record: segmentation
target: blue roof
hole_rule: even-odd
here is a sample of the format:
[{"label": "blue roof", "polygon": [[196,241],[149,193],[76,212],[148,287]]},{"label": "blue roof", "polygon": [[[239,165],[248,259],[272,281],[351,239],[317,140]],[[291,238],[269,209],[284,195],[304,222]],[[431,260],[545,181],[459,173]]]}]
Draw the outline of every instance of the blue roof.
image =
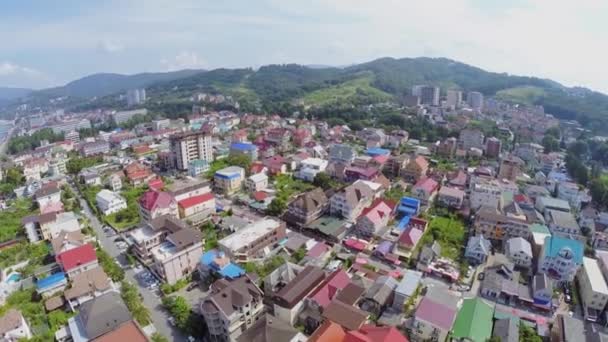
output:
[{"label": "blue roof", "polygon": [[61,272],[60,272],[53,274],[45,278],[38,280],[36,285],[38,290],[43,290],[49,288],[51,288],[58,285],[62,282],[66,281],[65,273]]},{"label": "blue roof", "polygon": [[417,288],[419,284],[422,277],[422,273],[418,271],[408,270],[405,273],[405,274],[395,290],[396,293],[402,294],[409,297],[413,295]]},{"label": "blue roof", "polygon": [[217,177],[227,179],[231,179],[240,177],[240,174],[236,172],[232,173],[224,173],[216,172],[215,175]]},{"label": "blue roof", "polygon": [[223,269],[219,269],[218,265],[213,262],[220,251],[213,249],[206,252],[201,256],[200,260],[201,264],[205,265],[212,269],[223,277],[228,278],[237,278],[245,274],[245,272],[242,268],[235,264],[231,262],[227,264]]},{"label": "blue roof", "polygon": [[390,155],[390,150],[379,148],[368,148],[365,153],[371,156],[386,155]]},{"label": "blue roof", "polygon": [[545,256],[551,257],[555,257],[562,249],[567,248],[572,252],[574,262],[580,264],[582,263],[584,253],[584,249],[583,244],[579,241],[571,239],[564,238],[556,236],[546,236],[544,244]]},{"label": "blue roof", "polygon": [[210,265],[213,261],[217,254],[217,250],[213,249],[204,253],[201,257],[200,262],[205,265]]},{"label": "blue roof", "polygon": [[410,197],[403,197],[400,202],[401,205],[411,206],[415,206],[416,207],[420,206],[420,202],[418,199]]},{"label": "blue roof", "polygon": [[410,221],[410,216],[406,215],[400,221],[398,227],[399,230],[402,231],[407,227]]},{"label": "blue roof", "polygon": [[249,143],[232,143],[230,148],[232,149],[239,150],[249,150],[247,151],[256,150],[257,148],[257,146],[253,144]]},{"label": "blue roof", "polygon": [[245,274],[245,272],[242,268],[232,262],[227,265],[219,272],[223,277],[230,278],[237,278]]}]

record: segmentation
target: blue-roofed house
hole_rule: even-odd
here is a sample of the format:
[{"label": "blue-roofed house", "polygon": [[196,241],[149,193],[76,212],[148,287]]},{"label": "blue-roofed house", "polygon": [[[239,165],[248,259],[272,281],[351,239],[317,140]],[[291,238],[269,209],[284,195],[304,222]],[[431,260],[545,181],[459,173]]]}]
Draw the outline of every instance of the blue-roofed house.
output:
[{"label": "blue-roofed house", "polygon": [[55,293],[61,291],[65,289],[67,285],[67,279],[65,273],[59,272],[42,279],[39,279],[36,284],[37,293],[43,297],[49,297]]},{"label": "blue-roofed house", "polygon": [[398,206],[397,211],[400,215],[411,216],[415,216],[419,213],[420,209],[420,200],[410,197],[403,197],[400,201]]},{"label": "blue-roofed house", "polygon": [[472,264],[478,265],[484,263],[491,252],[491,242],[482,235],[476,235],[469,238],[465,251],[465,258]]},{"label": "blue-roofed house", "polygon": [[558,281],[572,281],[582,263],[584,254],[584,246],[580,241],[556,236],[547,236],[540,252],[538,266],[538,272],[547,274],[549,277]]},{"label": "blue-roofed house", "polygon": [[206,252],[201,256],[199,267],[201,278],[205,278],[213,274],[218,275],[223,278],[234,279],[240,277],[245,274],[245,271],[237,265],[231,262],[229,258],[222,252],[214,249]]},{"label": "blue-roofed house", "polygon": [[258,148],[255,144],[242,142],[235,142],[230,145],[230,156],[240,155],[244,155],[249,157],[252,162],[258,159]]},{"label": "blue-roofed house", "polygon": [[245,171],[243,168],[236,166],[230,166],[223,169],[217,171],[214,176],[214,184],[216,189],[225,194],[229,195],[241,190],[243,183],[244,183]]},{"label": "blue-roofed house", "polygon": [[404,304],[410,297],[414,295],[417,289],[420,284],[422,277],[422,272],[411,270],[407,270],[399,283],[395,289],[392,307],[400,312],[404,309]]},{"label": "blue-roofed house", "polygon": [[376,147],[372,147],[374,148],[369,148],[364,152],[368,155],[372,157],[379,156],[389,156],[390,154],[390,150],[385,149]]}]

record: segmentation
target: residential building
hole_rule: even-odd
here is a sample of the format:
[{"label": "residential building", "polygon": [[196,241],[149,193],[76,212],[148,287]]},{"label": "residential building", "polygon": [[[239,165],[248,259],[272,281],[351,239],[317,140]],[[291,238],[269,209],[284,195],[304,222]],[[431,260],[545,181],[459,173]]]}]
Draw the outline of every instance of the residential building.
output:
[{"label": "residential building", "polygon": [[146,100],[146,93],[145,89],[141,88],[143,89],[131,89],[127,90],[126,96],[127,102],[127,106],[131,107],[134,106],[139,105],[145,102]]},{"label": "residential building", "polygon": [[567,212],[560,211],[554,210],[546,210],[546,218],[547,224],[552,234],[568,238],[579,239],[582,241],[586,239],[583,236],[579,226],[574,217],[571,213]]},{"label": "residential building", "polygon": [[35,199],[39,208],[41,213],[45,214],[43,213],[54,211],[61,211],[63,208],[61,200],[61,189],[55,184],[47,184],[35,192]]},{"label": "residential building", "polygon": [[556,187],[557,191],[557,198],[568,201],[571,207],[580,210],[582,202],[584,202],[588,197],[583,190],[581,190],[577,184],[570,182],[559,182]]},{"label": "residential building", "polygon": [[335,192],[330,201],[330,214],[341,217],[350,222],[354,222],[364,208],[370,205],[372,201],[376,196],[379,184],[366,181],[359,181],[347,186],[336,192]]},{"label": "residential building", "polygon": [[539,273],[533,277],[532,290],[532,296],[534,305],[541,308],[547,309],[551,309],[552,305],[553,295],[554,294],[552,281],[547,275],[543,273]]},{"label": "residential building", "polygon": [[459,107],[462,103],[462,92],[458,90],[447,90],[446,105],[453,108]]},{"label": "residential building", "polygon": [[467,96],[467,101],[470,107],[477,110],[481,110],[483,108],[484,104],[484,99],[483,94],[479,92],[473,91],[474,92],[469,92]]},{"label": "residential building", "polygon": [[413,270],[406,270],[403,277],[395,289],[392,307],[399,312],[403,311],[405,303],[413,296],[414,296],[421,283],[423,273]]},{"label": "residential building", "polygon": [[97,267],[79,274],[74,277],[69,288],[64,291],[64,296],[71,310],[74,311],[84,303],[112,291],[116,291],[116,290],[112,282],[101,267]]},{"label": "residential building", "polygon": [[284,128],[279,127],[275,128],[271,128],[265,131],[264,141],[272,144],[277,146],[281,148],[286,146],[289,141],[291,137],[291,132]]},{"label": "residential building", "polygon": [[577,280],[580,297],[582,301],[583,311],[585,319],[592,321],[599,321],[608,301],[608,287],[597,260],[586,257],[583,257],[583,263],[579,270],[576,278]]},{"label": "residential building", "polygon": [[214,176],[214,186],[221,192],[228,195],[232,194],[241,190],[245,177],[245,171],[243,168],[236,166],[230,166],[216,172]]},{"label": "residential building", "polygon": [[80,231],[72,232],[68,232],[62,231],[58,236],[51,240],[52,250],[54,255],[58,255],[67,250],[81,246],[85,244],[85,237]]},{"label": "residential building", "polygon": [[472,148],[483,149],[484,145],[484,135],[482,131],[477,129],[472,129],[466,128],[468,129],[464,129],[460,132],[459,139],[459,143],[461,148],[465,150],[469,150]]},{"label": "residential building", "polygon": [[329,161],[335,163],[341,163],[349,165],[353,162],[356,156],[356,152],[352,146],[345,144],[335,144],[330,146],[329,151]]},{"label": "residential building", "polygon": [[[322,317],[327,321],[331,321],[339,325],[346,330],[357,330],[361,328],[367,320],[370,314],[356,307],[351,304],[345,303],[343,301],[335,299],[323,310]],[[308,328],[306,325],[304,329]]]},{"label": "residential building", "polygon": [[76,144],[80,142],[80,136],[78,131],[69,131],[71,132],[66,132],[64,135],[64,139],[73,143],[74,144]]},{"label": "residential building", "polygon": [[266,174],[262,173],[257,173],[248,177],[246,181],[245,182],[245,188],[250,192],[262,191],[268,187],[268,177]]},{"label": "residential building", "polygon": [[387,308],[392,305],[394,296],[394,291],[398,285],[397,281],[392,277],[387,275],[383,275],[376,278],[371,286],[367,290],[361,300],[360,306],[362,310],[378,315],[379,315]]},{"label": "residential building", "polygon": [[107,183],[111,189],[112,191],[117,192],[121,190],[123,186],[121,173],[112,173],[108,178]]},{"label": "residential building", "polygon": [[353,182],[359,180],[374,181],[380,174],[379,169],[372,167],[361,168],[361,167],[352,166],[350,167],[346,167],[344,171],[344,180],[347,182]]},{"label": "residential building", "polygon": [[438,193],[437,202],[439,204],[450,208],[459,209],[462,207],[466,193],[459,189],[446,186],[442,186]]},{"label": "residential building", "polygon": [[200,231],[192,228],[182,221],[173,216],[167,215],[153,219],[144,226],[128,232],[133,242],[133,251],[136,257],[143,263],[149,266],[152,271],[167,283],[173,284],[189,275],[195,270],[203,252],[203,247],[202,235]]},{"label": "residential building", "polygon": [[188,166],[188,173],[190,177],[197,177],[203,174],[209,170],[210,168],[208,161],[200,159],[194,159],[196,160],[191,160]]},{"label": "residential building", "polygon": [[81,129],[91,129],[91,122],[87,119],[75,119],[71,120],[62,121],[56,124],[49,126],[53,131],[53,133],[58,134],[74,131],[78,131]]},{"label": "residential building", "polygon": [[428,340],[441,341],[445,341],[448,334],[451,330],[456,318],[458,310],[458,299],[445,290],[437,289],[432,289],[423,297],[415,311],[412,323],[411,338],[416,341],[424,341]]},{"label": "residential building", "polygon": [[513,155],[509,155],[501,160],[500,168],[499,170],[498,179],[503,180],[501,179],[506,179],[510,181],[516,181],[521,174],[522,173],[521,169],[525,164],[521,159]]},{"label": "residential building", "polygon": [[510,239],[506,241],[505,250],[505,256],[516,265],[523,268],[529,269],[532,265],[533,258],[532,249],[530,242],[521,237],[516,237]]},{"label": "residential building", "polygon": [[286,228],[284,223],[275,219],[269,218],[265,218],[252,223],[224,238],[219,241],[219,249],[224,252],[232,259],[242,263],[248,260],[264,257],[282,240],[286,237]]},{"label": "residential building", "polygon": [[33,336],[30,328],[27,322],[24,318],[20,311],[13,309],[8,309],[0,319],[0,339],[4,341],[11,342],[15,342],[23,340],[31,339]]},{"label": "residential building", "polygon": [[548,216],[548,211],[560,211],[566,213],[570,213],[571,208],[568,202],[564,200],[551,197],[547,196],[540,196],[536,198],[535,207],[539,212]]},{"label": "residential building", "polygon": [[88,243],[81,246],[67,250],[59,254],[55,257],[57,263],[65,274],[71,279],[72,279],[79,274],[92,269],[98,267],[98,262],[95,250],[92,244]]},{"label": "residential building", "polygon": [[263,293],[259,287],[246,275],[245,276],[229,281],[225,279],[221,279],[214,282],[211,286],[211,293],[200,302],[200,312],[205,320],[211,338],[220,341],[235,341],[248,329],[254,326],[256,323],[264,314]]},{"label": "residential building", "polygon": [[376,199],[369,207],[365,208],[357,219],[357,221],[354,230],[357,235],[367,238],[370,238],[374,236],[381,235],[381,229],[386,228],[392,215],[395,205],[386,200],[380,199]]},{"label": "residential building", "polygon": [[295,328],[290,325],[286,322],[268,313],[266,313],[249,328],[242,333],[236,340],[236,342],[248,342],[252,341],[265,342],[283,341],[290,342],[304,342],[309,341],[307,337]]},{"label": "residential building", "polygon": [[311,131],[309,129],[305,128],[299,128],[294,131],[293,136],[293,142],[296,146],[301,147],[303,147],[308,143],[312,141],[313,135]]},{"label": "residential building", "polygon": [[290,281],[285,284],[277,293],[272,296],[273,308],[275,316],[293,326],[296,322],[299,314],[305,304],[304,300],[325,278],[325,274],[321,268],[314,266],[307,266]]},{"label": "residential building", "polygon": [[105,216],[111,214],[116,213],[127,208],[127,204],[125,199],[117,193],[106,189],[102,189],[96,196],[96,204],[101,213]]},{"label": "residential building", "polygon": [[67,174],[67,168],[66,161],[67,160],[62,157],[56,157],[52,159],[49,162],[48,169],[49,167],[49,173],[54,176],[58,176]]},{"label": "residential building", "polygon": [[164,186],[165,190],[174,200],[178,202],[191,197],[203,195],[211,192],[211,188],[210,183],[205,180],[194,178],[187,177],[182,179],[177,179],[172,183]]},{"label": "residential building", "polygon": [[28,240],[32,243],[53,239],[60,235],[62,231],[69,232],[79,232],[81,229],[77,216],[72,212],[52,212],[44,214],[25,217],[22,222],[24,226]]},{"label": "residential building", "polygon": [[415,158],[410,160],[401,174],[406,180],[412,182],[416,182],[422,178],[426,177],[429,167],[429,163],[426,158],[422,156],[418,156]]},{"label": "residential building", "polygon": [[465,257],[473,264],[484,264],[491,251],[492,246],[490,241],[481,235],[477,235],[470,238],[467,244],[465,251]]},{"label": "residential building", "polygon": [[212,140],[211,136],[200,132],[188,132],[174,135],[170,137],[171,150],[175,158],[176,168],[180,170],[187,170],[190,161],[199,159],[207,161],[209,163],[213,161],[213,153]]},{"label": "residential building", "polygon": [[565,313],[556,315],[550,334],[551,334],[551,341],[560,342],[578,342],[586,338],[585,331],[585,324],[582,319],[571,317]]},{"label": "residential building", "polygon": [[538,273],[545,273],[551,278],[560,282],[568,282],[572,281],[583,261],[584,248],[582,243],[578,241],[557,236],[547,236],[540,252],[538,263]]},{"label": "residential building", "polygon": [[110,150],[110,144],[106,141],[97,141],[85,143],[80,145],[80,151],[83,156],[86,157],[108,153]]},{"label": "residential building", "polygon": [[324,172],[328,165],[328,161],[323,159],[317,158],[308,158],[301,161],[300,168],[294,177],[310,182],[314,181],[317,174]]},{"label": "residential building", "polygon": [[214,249],[206,252],[201,257],[198,268],[200,273],[201,279],[206,280],[214,276],[217,277],[231,279],[235,279],[244,275],[245,275],[245,270],[230,260],[225,253]]},{"label": "residential building", "polygon": [[243,142],[233,142],[230,146],[230,156],[243,155],[249,157],[250,161],[254,161],[258,159],[258,148],[255,144]]},{"label": "residential building", "polygon": [[284,219],[289,224],[301,227],[308,225],[319,218],[325,213],[329,206],[329,201],[324,192],[320,187],[299,195],[288,205],[288,210]]},{"label": "residential building", "polygon": [[126,176],[130,183],[134,186],[138,186],[143,184],[149,181],[155,177],[150,168],[137,162],[133,162],[125,167],[124,172]]},{"label": "residential building", "polygon": [[412,197],[419,199],[423,203],[428,203],[433,201],[436,196],[439,189],[439,183],[432,178],[420,178],[412,188]]},{"label": "residential building", "polygon": [[484,342],[490,339],[492,335],[494,307],[478,297],[472,298],[464,299],[453,326],[452,335],[452,339],[459,341]]},{"label": "residential building", "polygon": [[514,215],[492,207],[482,206],[475,216],[474,226],[476,234],[481,234],[487,239],[498,241],[503,241],[513,237],[522,237],[527,240],[531,234],[530,229],[530,224],[527,220],[525,215],[522,214]]},{"label": "residential building", "polygon": [[178,217],[178,208],[176,200],[168,192],[153,190],[148,190],[139,198],[139,212],[142,220],[149,222],[161,216],[168,215]]},{"label": "residential building", "polygon": [[216,202],[213,193],[207,193],[201,195],[193,196],[182,200],[178,202],[178,207],[179,217],[192,223],[193,224],[198,224],[208,219],[216,210]]},{"label": "residential building", "polygon": [[500,155],[502,147],[502,141],[499,139],[495,137],[491,137],[486,139],[484,153],[486,157],[491,158],[498,158]]},{"label": "residential building", "polygon": [[274,175],[285,174],[288,170],[288,163],[286,159],[280,155],[274,155],[268,157],[263,160],[263,164],[267,169],[269,174]]},{"label": "residential building", "polygon": [[[137,116],[143,116],[147,115],[148,111],[144,108],[145,109],[139,109],[123,111],[118,111],[112,114],[111,117],[114,122],[116,125],[120,125],[126,122]],[[144,100],[145,102],[145,90],[143,90]]]},{"label": "residential building", "polygon": [[420,98],[421,104],[425,105],[438,106],[439,104],[439,99],[440,91],[439,87],[427,86],[423,86],[420,90]]}]

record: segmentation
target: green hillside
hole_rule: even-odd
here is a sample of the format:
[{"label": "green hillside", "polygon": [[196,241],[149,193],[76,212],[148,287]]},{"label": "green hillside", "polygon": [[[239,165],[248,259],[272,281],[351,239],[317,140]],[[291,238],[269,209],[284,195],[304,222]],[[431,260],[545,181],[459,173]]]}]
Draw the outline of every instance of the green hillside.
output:
[{"label": "green hillside", "polygon": [[313,91],[306,95],[300,100],[304,105],[321,106],[343,102],[381,102],[393,99],[392,95],[387,93],[372,86],[375,76],[367,72],[364,76],[335,85]]},{"label": "green hillside", "polygon": [[539,87],[533,86],[522,86],[518,87],[510,88],[501,90],[496,93],[496,98],[508,102],[518,103],[525,104],[535,104],[542,100],[546,94],[545,90]]}]

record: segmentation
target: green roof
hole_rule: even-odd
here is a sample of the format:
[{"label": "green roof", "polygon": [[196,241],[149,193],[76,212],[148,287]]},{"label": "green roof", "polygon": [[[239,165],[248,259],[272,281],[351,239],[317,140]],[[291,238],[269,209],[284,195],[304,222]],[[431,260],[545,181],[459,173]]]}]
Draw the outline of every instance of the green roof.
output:
[{"label": "green roof", "polygon": [[535,223],[530,226],[530,230],[534,233],[541,233],[549,235],[551,234],[550,231],[547,226],[541,224]]},{"label": "green roof", "polygon": [[453,337],[463,339],[467,339],[476,342],[485,342],[492,336],[492,322],[494,311],[494,307],[478,298],[472,298],[470,299],[465,299],[461,308],[457,315],[452,334]]}]

